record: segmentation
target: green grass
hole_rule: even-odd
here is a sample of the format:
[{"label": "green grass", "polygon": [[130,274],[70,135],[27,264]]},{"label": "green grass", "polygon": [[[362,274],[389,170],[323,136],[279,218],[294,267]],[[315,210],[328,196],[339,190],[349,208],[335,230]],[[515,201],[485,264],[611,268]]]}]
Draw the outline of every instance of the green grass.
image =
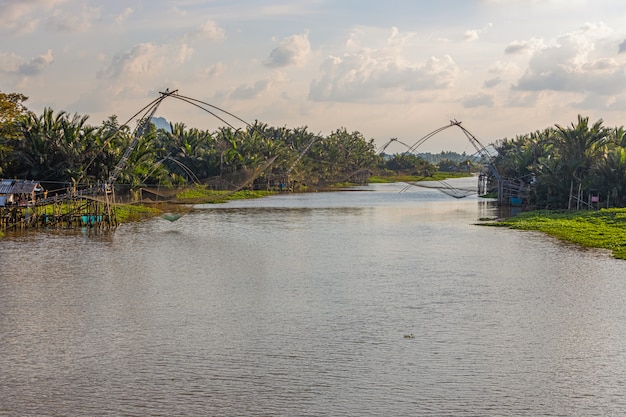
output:
[{"label": "green grass", "polygon": [[156,216],[160,214],[161,212],[158,208],[142,205],[122,204],[124,205],[115,205],[115,213],[117,217],[117,220],[121,223],[140,220],[147,217]]},{"label": "green grass", "polygon": [[441,172],[439,171],[428,177],[423,176],[403,175],[394,175],[372,176],[368,179],[370,183],[383,183],[404,182],[427,181],[437,181],[449,179],[454,178],[461,178],[470,176],[472,175],[462,172]]},{"label": "green grass", "polygon": [[586,247],[601,248],[611,250],[616,259],[626,259],[626,209],[603,209],[596,211],[553,211],[543,210],[527,212],[496,223],[484,223],[488,225],[501,226],[514,229],[539,231],[562,240],[570,242]]},{"label": "green grass", "polygon": [[257,198],[264,197],[275,193],[270,191],[258,190],[240,190],[236,192],[210,190],[203,187],[196,187],[187,189],[176,194],[176,198],[179,203],[199,204],[208,203],[221,203],[230,200]]}]

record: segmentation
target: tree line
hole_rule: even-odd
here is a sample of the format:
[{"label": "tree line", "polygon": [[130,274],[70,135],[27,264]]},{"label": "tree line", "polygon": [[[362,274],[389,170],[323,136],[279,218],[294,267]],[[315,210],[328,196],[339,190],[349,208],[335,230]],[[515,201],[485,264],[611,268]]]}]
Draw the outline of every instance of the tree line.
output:
[{"label": "tree line", "polygon": [[[303,186],[320,186],[353,180],[361,173],[372,174],[391,173],[427,177],[438,171],[468,171],[475,162],[470,155],[464,160],[452,161],[452,156],[442,152],[443,158],[436,164],[416,154],[377,155],[373,139],[366,140],[361,133],[340,128],[326,136],[310,132],[307,127],[272,127],[258,121],[239,130],[228,126],[209,131],[188,127],[181,123],[171,123],[171,130],[158,129],[153,125],[134,150],[117,181],[133,188],[149,185],[172,187],[195,182],[207,183],[218,180],[223,184],[237,185],[254,175],[256,187],[275,187],[286,182]],[[569,126],[556,125],[543,130],[498,140],[493,145],[496,152],[492,162],[500,177],[521,179],[530,184],[529,203],[540,208],[568,208],[573,193],[598,195],[603,206],[626,207],[626,135],[623,127],[613,128],[605,127],[601,119],[591,125],[588,118],[579,116],[577,121]],[[44,183],[67,185],[95,184],[106,180],[132,141],[134,133],[114,115],[97,126],[88,124],[88,117],[46,108],[40,116],[28,110],[24,104],[27,98],[20,93],[0,93],[0,177],[9,178],[33,179]]]},{"label": "tree line", "polygon": [[[438,165],[425,160],[422,156],[404,153],[389,155],[378,155],[373,139],[366,140],[361,133],[340,128],[326,136],[310,132],[306,126],[297,128],[273,127],[257,121],[240,129],[226,126],[210,131],[187,127],[182,123],[170,123],[170,129],[157,128],[153,123],[138,143],[116,181],[133,189],[143,186],[157,185],[165,187],[181,186],[192,182],[218,185],[226,188],[241,185],[253,176],[256,188],[277,188],[286,184],[301,188],[309,186],[318,187],[338,183],[359,181],[372,174],[392,174],[428,177],[441,170],[467,170],[467,163],[445,159]],[[53,187],[82,186],[101,183],[107,179],[133,140],[135,134],[113,114],[98,126],[88,124],[88,117],[45,108],[40,116],[28,110],[24,104],[28,97],[18,93],[0,93],[0,178],[33,179]]]},{"label": "tree line", "polygon": [[[348,180],[361,171],[375,169],[380,160],[376,153],[373,139],[367,141],[361,133],[340,128],[326,136],[312,133],[306,128],[271,127],[258,121],[239,129],[227,126],[210,131],[187,127],[181,123],[172,123],[169,130],[156,128],[153,124],[137,145],[117,180],[134,188],[145,185],[175,186],[218,179],[235,186],[244,177],[256,176],[258,184],[287,180],[298,184],[319,185]],[[93,184],[106,180],[130,144],[134,136],[130,128],[120,123],[114,114],[98,126],[89,125],[88,117],[46,108],[40,116],[26,109],[24,102],[27,98],[20,94],[0,93],[0,177],[11,178],[35,179],[43,183],[76,184]]]},{"label": "tree line", "polygon": [[579,115],[577,121],[569,126],[556,125],[542,130],[499,140],[494,145],[497,154],[494,159],[494,165],[502,177],[522,179],[531,184],[529,198],[532,205],[539,208],[558,209],[572,207],[572,199],[582,197],[586,203],[590,194],[597,197],[599,205],[606,207],[626,207],[626,134],[623,127],[612,128],[603,126],[602,118],[591,125],[588,118]]}]

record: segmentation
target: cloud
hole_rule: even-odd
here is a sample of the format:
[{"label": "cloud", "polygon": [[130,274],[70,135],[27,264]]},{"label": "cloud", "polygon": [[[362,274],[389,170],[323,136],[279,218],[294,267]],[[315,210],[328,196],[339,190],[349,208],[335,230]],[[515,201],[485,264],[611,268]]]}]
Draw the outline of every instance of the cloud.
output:
[{"label": "cloud", "polygon": [[539,39],[533,38],[527,41],[515,41],[506,46],[505,50],[505,54],[523,54],[532,53],[544,47],[543,41]]},{"label": "cloud", "polygon": [[93,21],[98,19],[100,17],[101,9],[99,8],[90,8],[84,5],[77,12],[75,9],[55,10],[47,20],[47,25],[52,29],[61,32],[84,32],[91,28]]},{"label": "cloud", "polygon": [[517,107],[528,108],[532,108],[537,106],[539,101],[539,93],[537,92],[517,91],[513,91],[511,95],[507,99],[506,106],[513,108]]},{"label": "cloud", "polygon": [[626,52],[626,39],[619,44],[618,50],[618,54],[619,52],[620,54]]},{"label": "cloud", "polygon": [[618,62],[615,57],[608,57],[599,55],[598,46],[606,42],[606,31],[601,24],[598,30],[592,30],[591,26],[587,25],[578,31],[560,36],[548,45],[535,51],[530,58],[527,69],[518,81],[515,89],[523,91],[538,91],[547,90],[565,92],[590,93],[604,95],[611,95],[626,90],[626,74],[623,63]]},{"label": "cloud", "polygon": [[[363,102],[375,99],[382,102],[399,100],[398,93],[408,92],[442,90],[451,87],[459,72],[459,67],[449,55],[418,60],[411,56],[415,53],[415,48],[408,42],[414,34],[402,34],[394,27],[382,43],[378,31],[368,31],[365,27],[351,34],[346,45],[347,52],[340,56],[330,56],[321,63],[321,75],[310,84],[309,99],[316,101]],[[359,39],[373,34],[366,43],[367,47],[362,47]]]},{"label": "cloud", "polygon": [[0,53],[0,72],[10,75],[14,75],[26,77],[31,77],[39,74],[54,61],[53,55],[51,50],[48,50],[46,54],[34,58],[28,59],[23,58],[15,54],[4,54]]},{"label": "cloud", "polygon": [[397,91],[419,91],[444,89],[450,87],[456,76],[458,69],[456,63],[448,55],[441,59],[433,57],[424,62],[410,64],[400,60],[381,59],[370,53],[364,51],[360,54],[345,55],[341,57],[329,57],[322,65],[322,78],[313,81],[310,88],[309,97],[315,101],[360,101],[374,98],[383,99],[383,95]]},{"label": "cloud", "polygon": [[48,66],[53,62],[53,55],[51,50],[48,50],[46,54],[32,59],[20,65],[19,72],[21,75],[30,76],[36,75],[40,73]]},{"label": "cloud", "polygon": [[124,22],[133,14],[134,10],[132,8],[126,7],[123,12],[114,18],[116,24],[120,24]]},{"label": "cloud", "polygon": [[467,30],[464,35],[464,41],[470,42],[478,40],[482,34],[487,32],[493,25],[492,23],[488,23],[487,25],[482,28],[478,29],[475,29]]},{"label": "cloud", "polygon": [[19,67],[24,60],[23,58],[15,54],[11,53],[4,53],[0,52],[0,72],[6,74],[18,74],[19,70]]},{"label": "cloud", "polygon": [[212,66],[206,68],[200,71],[195,75],[199,76],[202,79],[213,79],[217,78],[223,73],[225,69],[225,65],[221,62],[218,62],[218,63]]},{"label": "cloud", "polygon": [[0,2],[0,27],[4,28],[10,31],[18,33],[29,33],[34,31],[38,26],[41,20],[39,16],[42,12],[48,12],[53,9],[56,5],[61,4],[67,0],[6,0]]},{"label": "cloud", "polygon": [[[103,88],[109,88],[115,95],[122,94],[123,90],[143,92],[145,85],[150,82],[167,83],[176,83],[177,74],[187,73],[188,69],[185,65],[195,53],[194,45],[205,39],[218,40],[224,38],[224,31],[217,26],[214,22],[209,20],[197,29],[187,33],[172,41],[160,44],[149,42],[138,43],[114,55],[97,73],[97,78],[102,81]],[[218,76],[224,65],[220,63],[211,69],[197,70],[191,76],[200,79]]]},{"label": "cloud", "polygon": [[186,37],[187,38],[195,40],[202,40],[219,41],[225,39],[225,33],[224,29],[220,28],[215,21],[211,20],[207,20],[201,27],[196,30],[189,33]]},{"label": "cloud", "polygon": [[148,76],[156,74],[168,64],[170,67],[174,64],[182,64],[190,58],[194,50],[190,46],[185,43],[177,43],[158,45],[150,43],[138,43],[128,50],[117,54],[113,57],[109,65],[98,73],[98,78],[117,79]]},{"label": "cloud", "polygon": [[141,43],[135,45],[129,50],[118,54],[114,56],[109,66],[100,72],[98,76],[112,79],[137,75],[148,74],[163,66],[165,58],[161,52],[159,47],[151,43]]},{"label": "cloud", "polygon": [[484,93],[476,93],[478,94],[469,95],[465,96],[462,100],[463,105],[465,108],[488,107],[494,107],[494,99],[492,95]]},{"label": "cloud", "polygon": [[265,63],[266,66],[271,67],[283,67],[291,65],[301,66],[305,64],[307,59],[311,53],[311,47],[308,38],[308,31],[301,35],[293,35],[285,38],[279,42],[279,46],[272,50],[268,58]]},{"label": "cloud", "polygon": [[175,14],[182,17],[187,16],[187,12],[184,10],[177,7],[173,7],[173,9],[172,9]]},{"label": "cloud", "polygon": [[242,85],[236,88],[230,95],[230,99],[243,100],[250,99],[258,97],[261,93],[267,90],[271,84],[270,80],[261,80],[256,82],[253,86],[246,85]]},{"label": "cloud", "polygon": [[486,88],[490,89],[495,87],[503,83],[504,81],[501,77],[498,77],[494,78],[484,81],[483,86]]}]

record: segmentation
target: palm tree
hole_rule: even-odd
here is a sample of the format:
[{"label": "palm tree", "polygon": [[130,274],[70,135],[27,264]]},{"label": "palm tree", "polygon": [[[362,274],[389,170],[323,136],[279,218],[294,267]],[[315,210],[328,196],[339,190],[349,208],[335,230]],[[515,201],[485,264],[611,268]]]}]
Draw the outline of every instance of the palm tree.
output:
[{"label": "palm tree", "polygon": [[65,163],[63,153],[60,145],[62,133],[62,119],[67,116],[65,112],[59,112],[55,117],[51,108],[45,108],[42,116],[38,117],[33,113],[29,112],[18,119],[17,125],[22,137],[18,142],[13,156],[17,169],[12,174],[18,177],[52,181],[62,180],[62,170]]},{"label": "palm tree", "polygon": [[564,165],[565,170],[576,183],[583,183],[586,176],[598,161],[605,151],[605,146],[608,141],[608,130],[601,126],[603,122],[600,118],[593,126],[589,127],[588,122],[588,117],[584,118],[579,115],[577,124],[567,128],[556,125],[557,129],[555,137],[555,144],[560,157]]}]

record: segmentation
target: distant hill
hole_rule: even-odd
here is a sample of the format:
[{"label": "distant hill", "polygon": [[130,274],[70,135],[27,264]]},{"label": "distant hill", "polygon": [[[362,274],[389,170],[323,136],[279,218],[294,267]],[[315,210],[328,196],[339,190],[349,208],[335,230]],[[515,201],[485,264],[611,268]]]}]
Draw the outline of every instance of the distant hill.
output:
[{"label": "distant hill", "polygon": [[151,121],[155,126],[158,129],[163,129],[167,131],[167,132],[171,132],[171,128],[170,124],[165,118],[161,117],[153,117],[152,116]]}]

